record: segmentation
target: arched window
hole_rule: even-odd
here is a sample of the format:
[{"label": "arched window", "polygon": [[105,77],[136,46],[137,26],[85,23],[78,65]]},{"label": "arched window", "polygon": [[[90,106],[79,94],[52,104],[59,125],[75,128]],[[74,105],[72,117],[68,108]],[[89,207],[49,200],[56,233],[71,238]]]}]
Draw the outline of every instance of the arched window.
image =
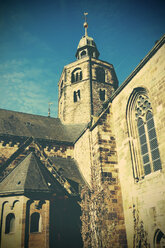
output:
[{"label": "arched window", "polygon": [[154,247],[157,248],[164,248],[165,246],[165,235],[162,231],[158,229],[155,234],[154,241]]},{"label": "arched window", "polygon": [[81,58],[85,57],[86,55],[86,51],[82,51],[81,54]]},{"label": "arched window", "polygon": [[77,68],[72,72],[71,77],[71,81],[72,83],[77,82],[82,80],[82,72],[81,68]]},{"label": "arched window", "polygon": [[15,215],[12,213],[11,213],[6,216],[5,231],[6,234],[10,233],[15,231]]},{"label": "arched window", "polygon": [[105,82],[105,70],[103,68],[99,67],[97,67],[96,70],[96,80],[99,82]]},{"label": "arched window", "polygon": [[78,102],[80,99],[80,90],[76,90],[78,91],[74,91],[73,96],[73,100],[74,102]]},{"label": "arched window", "polygon": [[158,144],[155,127],[152,108],[151,103],[149,99],[145,90],[141,88],[137,88],[132,94],[129,101],[127,108],[127,117],[128,131],[130,138],[131,157],[132,155],[133,167],[134,177],[139,180],[139,178],[143,178],[144,176],[149,174],[162,168],[161,164],[159,151]]},{"label": "arched window", "polygon": [[31,233],[36,232],[40,232],[41,230],[41,218],[39,213],[37,212],[36,212],[32,214],[30,220],[30,231]]}]

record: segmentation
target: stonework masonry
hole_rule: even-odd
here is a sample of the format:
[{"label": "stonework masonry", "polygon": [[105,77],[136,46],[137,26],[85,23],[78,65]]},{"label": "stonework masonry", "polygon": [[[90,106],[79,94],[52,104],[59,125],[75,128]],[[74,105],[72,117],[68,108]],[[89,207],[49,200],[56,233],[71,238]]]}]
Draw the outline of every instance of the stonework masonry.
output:
[{"label": "stonework masonry", "polygon": [[86,189],[82,191],[82,211],[82,235],[84,239],[84,247],[126,247],[127,245],[123,211],[121,189],[119,180],[118,175],[118,168],[116,148],[116,144],[113,130],[112,115],[113,114],[109,112],[109,108],[98,121],[97,126],[91,129],[90,137],[91,153],[91,185],[90,189]]},{"label": "stonework masonry", "polygon": [[[113,65],[107,63],[93,58],[90,59],[87,57],[72,63],[65,67],[59,82],[59,118],[65,123],[85,123],[90,121],[91,115],[95,115],[99,111],[102,109],[103,104],[112,94],[118,85],[118,81],[114,70]],[[104,74],[99,78],[98,73],[99,69]],[[100,90],[104,95],[102,101],[100,98]],[[81,70],[81,78],[78,76]],[[76,99],[74,98],[74,94],[76,94]],[[76,76],[76,71],[78,71],[77,74],[77,79]],[[73,81],[73,76],[75,78]]]},{"label": "stonework masonry", "polygon": [[66,248],[70,247],[75,248],[165,248],[165,155],[164,151],[165,137],[165,56],[164,35],[119,88],[117,79],[113,65],[98,59],[99,52],[93,39],[87,35],[88,22],[85,22],[85,35],[80,40],[76,54],[76,61],[64,67],[59,83],[58,118],[46,117],[5,110],[0,110],[1,117],[0,122],[0,248]]},{"label": "stonework masonry", "polygon": [[[141,247],[159,247],[154,245],[154,235],[158,229],[165,233],[165,189],[164,183],[165,177],[165,155],[164,151],[165,137],[165,99],[164,95],[165,85],[165,69],[164,64],[165,46],[162,46],[160,49],[125,87],[115,98],[113,101],[112,107],[114,116],[114,126],[117,143],[117,148],[119,168],[119,175],[122,189],[124,213],[125,217],[128,247],[135,247],[141,243]],[[130,142],[133,138],[134,143],[138,143],[137,137],[129,137],[128,132],[127,120],[126,118],[127,114],[126,111],[129,98],[134,89],[139,87],[147,89],[147,92],[152,105],[155,123],[155,127],[158,141],[160,154],[162,165],[162,169],[148,175],[138,181],[136,181],[133,175],[132,163],[132,159],[130,151]],[[141,232],[145,233],[143,238]]]}]

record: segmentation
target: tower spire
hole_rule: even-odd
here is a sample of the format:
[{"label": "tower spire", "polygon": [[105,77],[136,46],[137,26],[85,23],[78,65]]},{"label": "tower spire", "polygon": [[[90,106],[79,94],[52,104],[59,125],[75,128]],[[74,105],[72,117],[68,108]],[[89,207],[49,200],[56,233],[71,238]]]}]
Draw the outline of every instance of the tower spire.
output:
[{"label": "tower spire", "polygon": [[88,29],[87,17],[88,13],[86,12],[84,12],[85,21],[84,24],[85,32],[85,36],[87,36],[87,27]]}]

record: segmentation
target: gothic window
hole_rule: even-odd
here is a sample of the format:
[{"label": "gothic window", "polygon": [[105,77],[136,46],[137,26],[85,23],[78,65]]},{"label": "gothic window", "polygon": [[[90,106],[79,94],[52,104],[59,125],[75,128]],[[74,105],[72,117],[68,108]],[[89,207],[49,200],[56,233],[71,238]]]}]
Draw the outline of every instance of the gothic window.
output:
[{"label": "gothic window", "polygon": [[162,231],[158,229],[155,234],[154,241],[154,247],[157,248],[164,248],[165,246],[165,235]]},{"label": "gothic window", "polygon": [[140,88],[133,93],[130,98],[130,100],[127,109],[128,133],[131,138],[130,141],[130,145],[132,158],[133,166],[134,177],[139,180],[139,178],[143,178],[144,176],[161,169],[162,168],[161,164],[158,144],[155,127],[154,120],[153,112],[152,108],[151,103],[144,89]]},{"label": "gothic window", "polygon": [[13,232],[14,232],[15,228],[15,215],[12,213],[11,213],[6,216],[5,231],[6,234]]},{"label": "gothic window", "polygon": [[73,98],[74,102],[78,102],[80,99],[80,90],[76,90],[78,91],[74,91]]},{"label": "gothic window", "polygon": [[144,173],[145,175],[149,174],[153,171],[156,171],[161,169],[160,155],[159,152],[156,134],[153,116],[152,111],[151,104],[147,96],[143,95],[140,95],[137,100],[136,106],[135,109],[135,115],[137,119],[137,126],[140,146],[143,165],[144,169]]},{"label": "gothic window", "polygon": [[105,82],[105,70],[103,68],[99,67],[97,67],[96,70],[96,80],[99,82]]},{"label": "gothic window", "polygon": [[72,83],[77,82],[82,80],[82,70],[80,68],[76,68],[72,73],[71,77],[71,81]]},{"label": "gothic window", "polygon": [[41,230],[40,231],[41,227],[40,229],[41,224],[41,220],[40,215],[38,212],[34,212],[36,213],[31,214],[30,223],[30,231],[31,233],[36,232],[40,232]]},{"label": "gothic window", "polygon": [[105,101],[105,90],[100,89],[99,93],[100,99],[101,101]]}]

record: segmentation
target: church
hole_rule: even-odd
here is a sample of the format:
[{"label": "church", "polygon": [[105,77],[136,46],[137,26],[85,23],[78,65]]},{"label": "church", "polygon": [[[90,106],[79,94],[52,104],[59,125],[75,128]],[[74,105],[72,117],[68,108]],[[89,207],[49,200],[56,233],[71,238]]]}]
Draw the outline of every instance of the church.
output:
[{"label": "church", "polygon": [[42,116],[0,109],[0,233],[0,248],[7,248],[105,248],[165,248],[165,107],[165,35],[160,39],[123,83],[118,88],[118,79],[112,64],[99,59],[99,52],[93,38],[89,37],[87,31],[88,25],[86,20],[84,24],[85,34],[80,40],[75,56],[76,61],[64,66],[58,85],[58,118]]}]

